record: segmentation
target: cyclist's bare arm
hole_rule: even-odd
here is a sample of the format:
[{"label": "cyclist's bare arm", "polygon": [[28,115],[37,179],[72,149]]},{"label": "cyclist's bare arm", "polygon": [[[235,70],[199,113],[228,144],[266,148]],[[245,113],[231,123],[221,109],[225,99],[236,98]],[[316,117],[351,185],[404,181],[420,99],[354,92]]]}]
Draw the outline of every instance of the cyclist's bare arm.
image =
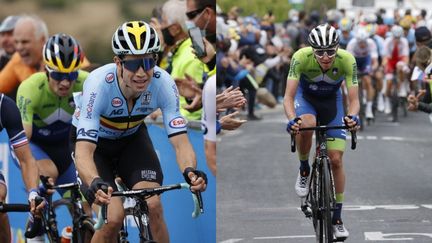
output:
[{"label": "cyclist's bare arm", "polygon": [[284,99],[284,105],[285,113],[288,119],[291,120],[295,118],[296,118],[296,114],[294,105],[294,101],[299,82],[298,80],[288,79],[287,81]]},{"label": "cyclist's bare arm", "polygon": [[[177,162],[181,172],[183,172],[187,167],[196,168],[196,157],[192,146],[189,141],[187,134],[183,133],[175,136],[170,137],[170,141],[174,148],[176,154]],[[204,179],[200,178],[196,179],[194,173],[189,173],[189,178],[191,179],[192,183],[191,189],[195,191],[201,191],[205,190],[205,183]]]},{"label": "cyclist's bare arm", "polygon": [[86,141],[77,141],[75,149],[75,157],[76,167],[81,178],[85,184],[90,185],[93,180],[94,179],[99,176],[96,168],[93,156],[94,156],[94,152],[96,148],[96,144]]},{"label": "cyclist's bare arm", "polygon": [[31,139],[32,135],[32,124],[29,124],[23,123],[23,127],[25,131],[26,135],[29,141]]},{"label": "cyclist's bare arm", "polygon": [[14,151],[18,159],[19,159],[22,173],[23,180],[27,190],[38,187],[38,182],[39,178],[37,165],[35,160],[31,152],[30,147],[28,144],[24,145],[14,149]]},{"label": "cyclist's bare arm", "polygon": [[[26,187],[27,191],[38,187],[39,172],[36,161],[31,152],[29,144],[24,145],[14,149],[16,155],[20,162],[20,166],[23,180]],[[31,202],[31,213],[35,214],[35,203],[33,199]],[[41,210],[46,204],[42,203],[37,206],[36,210]]]},{"label": "cyclist's bare arm", "polygon": [[360,107],[358,92],[358,86],[355,86],[353,85],[348,88],[348,96],[349,102],[348,111],[348,115],[356,115],[359,113]]}]

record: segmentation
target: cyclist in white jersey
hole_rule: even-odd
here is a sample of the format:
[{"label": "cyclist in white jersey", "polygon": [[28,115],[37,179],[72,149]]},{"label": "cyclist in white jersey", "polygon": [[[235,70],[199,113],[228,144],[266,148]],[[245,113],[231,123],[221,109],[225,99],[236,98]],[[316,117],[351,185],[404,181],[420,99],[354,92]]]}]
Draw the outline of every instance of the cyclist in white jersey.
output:
[{"label": "cyclist in white jersey", "polygon": [[207,164],[210,169],[212,173],[215,177],[217,173],[216,156],[216,95],[216,75],[213,75],[206,81],[203,90],[202,98],[203,108],[202,125],[204,132],[204,141],[206,157]]},{"label": "cyclist in white jersey", "polygon": [[373,100],[375,94],[375,90],[373,85],[371,76],[374,70],[377,70],[378,66],[378,57],[377,48],[375,43],[369,36],[365,29],[361,28],[358,28],[355,37],[348,43],[347,50],[348,52],[352,53],[356,60],[358,73],[361,78],[363,89],[366,90],[366,106],[365,117],[368,119],[373,119],[374,117],[372,110],[372,106]]},{"label": "cyclist in white jersey", "polygon": [[[77,106],[72,124],[77,128],[72,131],[72,142],[75,146],[75,152],[76,166],[80,177],[88,187],[85,195],[89,203],[108,204],[108,217],[109,223],[104,225],[92,238],[92,242],[114,242],[122,225],[124,214],[123,205],[120,198],[111,198],[112,190],[116,188],[114,178],[119,175],[127,187],[133,189],[154,187],[162,184],[163,178],[161,167],[143,119],[158,108],[162,110],[165,128],[176,153],[177,163],[192,191],[205,191],[207,180],[205,173],[196,169],[196,157],[187,135],[186,121],[179,113],[179,96],[177,88],[173,80],[167,72],[155,65],[157,60],[157,53],[160,49],[160,40],[155,29],[143,21],[130,21],[123,24],[117,28],[112,39],[112,49],[115,54],[114,63],[103,66],[90,73],[84,84],[82,97],[77,96],[76,102]],[[149,207],[152,236],[158,242],[169,242],[169,237],[163,217],[161,201],[159,195],[147,199]],[[99,188],[101,184],[109,185],[107,194]]]}]

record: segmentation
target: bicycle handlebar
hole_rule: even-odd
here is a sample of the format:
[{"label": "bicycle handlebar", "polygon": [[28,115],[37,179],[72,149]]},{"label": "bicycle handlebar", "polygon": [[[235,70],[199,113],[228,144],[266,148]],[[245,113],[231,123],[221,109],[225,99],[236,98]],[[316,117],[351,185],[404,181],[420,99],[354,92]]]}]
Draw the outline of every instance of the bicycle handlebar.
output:
[{"label": "bicycle handlebar", "polygon": [[[321,125],[319,126],[300,128],[299,131],[312,131],[310,130],[317,131],[324,131],[338,129],[348,129],[352,128],[345,125],[343,126],[331,126]],[[356,131],[350,131],[351,135],[351,148],[352,150],[356,149],[357,140]],[[291,133],[291,152],[296,152],[296,145],[295,138],[296,134]]]},{"label": "bicycle handlebar", "polygon": [[[130,190],[124,191],[125,188],[120,185],[116,183],[120,191],[113,192],[111,196],[123,196],[127,197],[140,196],[146,197],[147,196],[158,195],[166,191],[178,189],[186,189],[190,190],[190,185],[186,183],[182,183],[163,186],[152,188],[147,188],[134,190]],[[196,193],[192,193],[192,196],[194,204],[194,209],[192,213],[192,218],[196,218],[203,213],[203,203],[202,201],[201,192]],[[106,211],[108,206],[105,204],[100,207],[97,220],[94,225],[94,229],[97,230],[101,229],[103,225],[107,223],[107,215]]]},{"label": "bicycle handlebar", "polygon": [[1,213],[12,212],[29,212],[30,210],[30,205],[28,204],[9,204],[1,202],[0,203],[0,211]]}]

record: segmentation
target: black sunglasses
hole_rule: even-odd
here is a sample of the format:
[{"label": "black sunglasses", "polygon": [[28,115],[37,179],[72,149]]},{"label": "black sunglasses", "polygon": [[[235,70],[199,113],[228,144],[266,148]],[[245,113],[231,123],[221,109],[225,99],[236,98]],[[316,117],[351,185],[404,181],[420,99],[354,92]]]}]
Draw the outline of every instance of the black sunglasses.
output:
[{"label": "black sunglasses", "polygon": [[51,78],[56,81],[60,82],[64,80],[71,81],[69,82],[75,81],[78,77],[79,74],[78,71],[77,71],[66,73],[59,72],[51,70],[48,69],[48,72]]},{"label": "black sunglasses", "polygon": [[331,58],[336,54],[337,50],[338,49],[326,49],[322,50],[314,50],[314,54],[320,58],[324,57],[324,56],[326,53],[328,57]]},{"label": "black sunglasses", "polygon": [[193,19],[204,10],[205,10],[206,7],[202,7],[204,8],[197,9],[189,12],[186,12],[186,15],[190,21],[191,20]]},{"label": "black sunglasses", "polygon": [[148,71],[154,68],[156,64],[156,60],[153,58],[142,58],[142,59],[122,60],[121,62],[126,69],[132,72],[136,72],[140,67],[142,67],[144,71]]}]

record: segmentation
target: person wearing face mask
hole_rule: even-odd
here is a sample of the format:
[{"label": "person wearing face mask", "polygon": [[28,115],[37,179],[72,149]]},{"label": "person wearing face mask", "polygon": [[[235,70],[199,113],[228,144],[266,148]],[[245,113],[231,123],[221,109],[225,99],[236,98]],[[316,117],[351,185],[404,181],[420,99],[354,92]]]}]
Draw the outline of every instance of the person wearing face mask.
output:
[{"label": "person wearing face mask", "polygon": [[[204,74],[206,73],[205,66],[200,60],[196,58],[192,51],[192,42],[188,35],[185,24],[186,16],[178,13],[186,10],[186,5],[184,1],[174,0],[168,0],[163,6],[160,26],[165,45],[170,48],[170,52],[168,54],[168,61],[169,65],[167,70],[175,80],[181,79],[185,79],[186,75],[190,77],[200,85],[204,82]],[[189,94],[181,92],[180,103],[180,112],[187,120],[201,120],[201,109],[202,107],[200,94]]]},{"label": "person wearing face mask", "polygon": [[217,38],[216,37],[216,1],[212,0],[186,0],[186,15],[188,19],[187,23],[188,29],[196,26],[200,28],[202,32],[204,42],[206,51],[206,56],[200,58],[207,66],[210,71],[208,75],[209,77],[215,72],[216,60],[216,54],[215,47]]}]

